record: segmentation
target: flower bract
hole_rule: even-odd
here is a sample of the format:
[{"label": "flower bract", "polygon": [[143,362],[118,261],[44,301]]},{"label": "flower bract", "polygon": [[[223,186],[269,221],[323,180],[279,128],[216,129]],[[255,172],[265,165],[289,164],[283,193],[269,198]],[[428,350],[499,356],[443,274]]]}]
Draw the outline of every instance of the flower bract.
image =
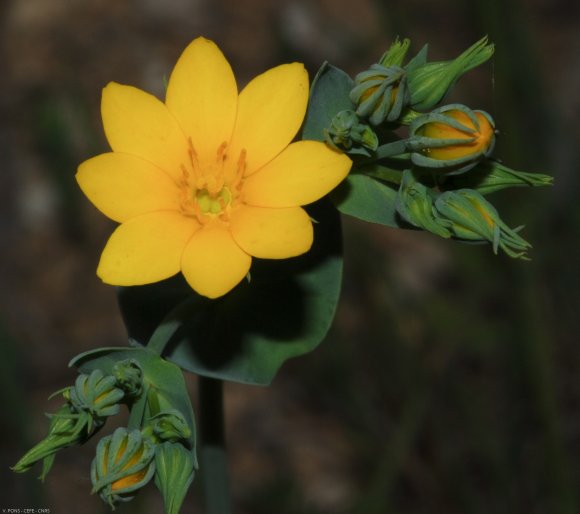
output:
[{"label": "flower bract", "polygon": [[148,284],[166,279],[181,271],[193,289],[204,296],[215,298],[226,294],[248,274],[252,258],[283,259],[303,254],[310,249],[313,238],[312,222],[302,206],[320,199],[342,181],[350,169],[351,159],[321,142],[309,141],[292,142],[302,123],[308,102],[308,76],[302,64],[295,63],[278,66],[256,77],[239,93],[231,67],[217,46],[209,40],[197,38],[184,50],[169,78],[165,102],[134,87],[111,83],[103,90],[102,115],[105,133],[112,150],[81,163],[77,175],[79,186],[97,208],[120,225],[108,240],[96,272],[105,283],[124,286]]}]

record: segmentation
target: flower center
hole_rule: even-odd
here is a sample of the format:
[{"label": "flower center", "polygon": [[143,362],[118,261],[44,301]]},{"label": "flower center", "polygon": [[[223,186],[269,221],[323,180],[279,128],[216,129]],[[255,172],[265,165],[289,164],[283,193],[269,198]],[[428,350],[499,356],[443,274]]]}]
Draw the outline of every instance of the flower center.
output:
[{"label": "flower center", "polygon": [[236,202],[241,191],[246,163],[246,153],[245,149],[241,151],[236,165],[232,167],[228,161],[227,143],[223,142],[218,148],[214,159],[210,159],[209,162],[201,162],[190,139],[188,153],[189,161],[181,166],[182,171],[181,190],[181,201],[180,205],[182,214],[196,218],[200,223],[204,224],[213,219],[217,218],[223,221],[228,221],[231,208]]}]

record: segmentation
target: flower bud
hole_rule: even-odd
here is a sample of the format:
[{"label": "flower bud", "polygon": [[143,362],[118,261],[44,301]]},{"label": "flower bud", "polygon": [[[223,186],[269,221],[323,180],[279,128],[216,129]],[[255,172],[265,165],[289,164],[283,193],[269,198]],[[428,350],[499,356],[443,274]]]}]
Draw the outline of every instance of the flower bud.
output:
[{"label": "flower bud", "polygon": [[36,463],[43,460],[44,464],[40,479],[44,479],[52,464],[54,454],[61,449],[77,444],[82,444],[96,430],[102,426],[102,422],[98,421],[96,423],[88,413],[77,413],[71,410],[71,404],[64,404],[56,414],[50,415],[51,419],[48,434],[44,439],[28,451],[11,469],[16,472],[21,473],[27,471]]},{"label": "flower bud", "polygon": [[410,107],[417,110],[426,111],[431,109],[441,101],[452,87],[464,74],[488,60],[494,53],[494,44],[487,44],[487,37],[483,37],[455,59],[450,61],[425,63],[420,66],[408,69],[408,85],[410,100]]},{"label": "flower bud", "polygon": [[120,389],[116,387],[117,380],[113,375],[104,376],[101,370],[94,370],[90,375],[82,374],[77,377],[75,385],[67,390],[64,395],[71,403],[76,411],[84,411],[89,413],[96,418],[104,418],[109,416],[116,415],[119,411],[119,402],[124,398],[124,392]]},{"label": "flower bud", "polygon": [[410,40],[406,38],[401,43],[398,38],[397,38],[391,46],[387,52],[385,52],[379,61],[379,64],[385,67],[392,66],[402,66],[402,64],[408,51],[410,44]]},{"label": "flower bud", "polygon": [[523,172],[514,170],[504,165],[497,161],[489,159],[479,164],[467,174],[452,176],[449,180],[445,182],[445,188],[454,189],[468,188],[473,189],[484,195],[507,188],[516,187],[534,187],[549,186],[553,184],[553,177],[544,174]]},{"label": "flower bud", "polygon": [[398,65],[385,66],[378,64],[372,64],[370,69],[358,74],[355,78],[355,86],[350,93],[350,98],[357,107],[356,114],[361,117],[368,118],[372,125],[379,125],[385,121],[394,122],[400,117],[404,108],[409,103],[409,96],[407,85],[406,71]]},{"label": "flower bud", "polygon": [[359,118],[354,111],[346,110],[340,112],[332,119],[330,127],[324,131],[326,142],[336,149],[341,151],[361,147],[374,151],[378,146],[378,138],[370,126],[360,122]]},{"label": "flower bud", "polygon": [[155,454],[155,464],[156,468],[155,479],[155,483],[163,496],[165,511],[166,514],[178,514],[188,489],[193,481],[196,462],[194,453],[179,443],[166,442],[157,446]]},{"label": "flower bud", "polygon": [[91,478],[93,485],[93,492],[98,492],[102,499],[112,507],[120,501],[129,501],[137,490],[141,488],[149,482],[155,473],[155,445],[150,439],[143,437],[142,433],[138,430],[129,431],[125,428],[117,428],[113,434],[105,437],[99,441],[94,459],[91,466]]},{"label": "flower bud", "polygon": [[435,110],[416,119],[410,126],[410,136],[407,146],[412,152],[411,160],[416,166],[441,169],[449,173],[461,173],[473,168],[476,164],[490,155],[495,145],[495,127],[492,118],[483,111],[473,111],[464,105],[452,104]]},{"label": "flower bud", "polygon": [[126,359],[115,364],[112,371],[113,375],[116,380],[117,387],[123,390],[127,398],[136,398],[141,394],[143,382],[143,374],[140,364],[134,359]]},{"label": "flower bud", "polygon": [[526,253],[532,246],[517,234],[518,229],[511,229],[501,220],[497,211],[485,198],[475,191],[467,189],[449,191],[442,194],[437,198],[434,204],[436,217],[441,224],[445,224],[454,237],[467,241],[489,241],[493,246],[493,250],[496,255],[499,247],[506,253],[512,258],[527,258]]},{"label": "flower bud", "polygon": [[451,234],[445,227],[438,224],[433,212],[433,205],[435,193],[420,182],[416,181],[411,172],[407,170],[404,172],[400,188],[397,196],[396,205],[397,212],[406,221],[415,227],[423,229],[445,238],[451,237]]},{"label": "flower bud", "polygon": [[163,441],[169,441],[176,442],[182,440],[187,440],[191,435],[191,430],[182,414],[178,411],[173,409],[173,410],[161,412],[150,419],[148,425],[155,437]]}]

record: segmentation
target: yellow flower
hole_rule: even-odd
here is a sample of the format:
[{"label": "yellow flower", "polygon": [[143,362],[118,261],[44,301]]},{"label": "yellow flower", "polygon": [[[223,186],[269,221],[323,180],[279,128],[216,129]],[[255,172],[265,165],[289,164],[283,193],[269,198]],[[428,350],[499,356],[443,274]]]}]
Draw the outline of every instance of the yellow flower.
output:
[{"label": "yellow flower", "polygon": [[320,142],[307,141],[292,142],[303,121],[308,101],[308,76],[302,64],[296,63],[278,66],[256,77],[239,93],[230,65],[214,42],[199,37],[189,45],[179,59],[169,79],[165,102],[131,86],[110,83],[103,91],[102,114],[105,133],[113,152],[99,155],[81,164],[76,177],[81,189],[100,211],[121,224],[111,236],[102,254],[97,273],[105,283],[126,286],[148,284],[168,278],[181,271],[193,289],[210,298],[220,297],[235,287],[248,273],[252,258],[282,259],[303,254],[310,249],[313,236],[312,221],[301,207],[324,196],[343,180],[351,166],[351,159]]}]

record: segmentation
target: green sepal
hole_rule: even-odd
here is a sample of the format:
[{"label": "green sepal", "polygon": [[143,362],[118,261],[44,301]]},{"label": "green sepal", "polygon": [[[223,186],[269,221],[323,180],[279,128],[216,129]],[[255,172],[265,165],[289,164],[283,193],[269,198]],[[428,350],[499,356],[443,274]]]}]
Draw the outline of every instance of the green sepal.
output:
[{"label": "green sepal", "polygon": [[340,69],[325,61],[318,71],[311,85],[309,104],[302,131],[302,139],[324,141],[325,139],[324,130],[329,128],[334,117],[341,111],[356,110],[355,106],[350,99],[349,95],[354,83],[350,76]]},{"label": "green sepal", "polygon": [[165,514],[178,514],[182,505],[188,490],[193,481],[197,465],[194,456],[192,452],[179,443],[171,442],[166,442],[157,446],[155,454],[155,463],[156,467],[155,478],[155,484],[163,496]]},{"label": "green sepal", "polygon": [[[159,407],[159,411],[175,409],[183,415],[191,431],[188,443],[195,450],[195,418],[182,372],[179,367],[145,348],[115,348],[102,348],[83,353],[73,359],[69,365],[77,368],[85,374],[97,369],[110,374],[118,362],[131,359],[138,363],[143,373],[143,392],[139,399],[131,406],[132,412],[131,428],[137,428],[147,423],[148,420],[159,412],[152,413],[148,402],[150,395],[155,394]],[[133,417],[133,408],[138,415]]]},{"label": "green sepal", "polygon": [[339,296],[342,276],[342,254],[340,216],[329,201],[322,200],[305,208],[314,221],[314,244],[309,252],[296,258],[281,260],[253,260],[251,282],[243,282],[222,298],[213,300],[197,295],[180,275],[158,284],[119,289],[119,300],[122,313],[131,338],[139,344],[145,345],[154,340],[156,350],[185,370],[204,376],[245,383],[267,385],[272,381],[278,370],[286,360],[312,351],[324,338],[332,323]]},{"label": "green sepal", "polygon": [[553,177],[543,174],[518,171],[510,168],[495,160],[489,159],[480,163],[467,174],[449,176],[441,185],[446,189],[461,189],[466,188],[475,190],[484,195],[492,193],[503,189],[515,187],[540,187],[553,185]]}]

